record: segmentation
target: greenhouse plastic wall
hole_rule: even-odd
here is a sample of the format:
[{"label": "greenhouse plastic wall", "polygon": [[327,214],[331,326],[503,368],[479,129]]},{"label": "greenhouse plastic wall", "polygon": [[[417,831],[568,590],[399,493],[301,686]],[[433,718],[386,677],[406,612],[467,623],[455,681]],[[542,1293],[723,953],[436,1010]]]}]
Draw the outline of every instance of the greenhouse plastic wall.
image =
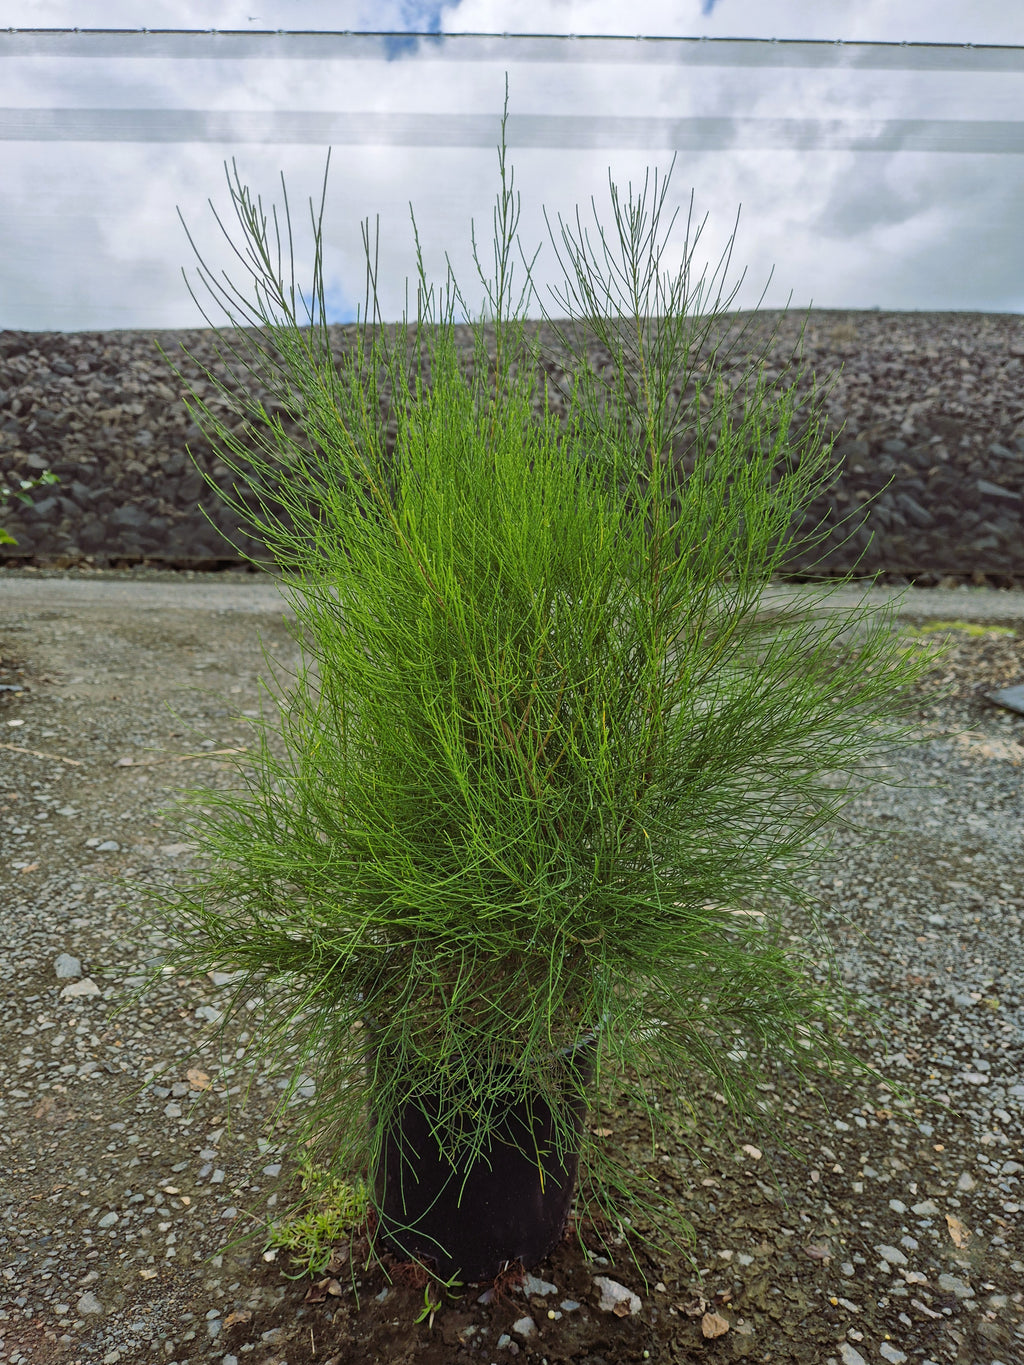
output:
[{"label": "greenhouse plastic wall", "polygon": [[[415,266],[410,203],[431,277],[444,275],[447,250],[459,281],[474,282],[469,220],[487,240],[498,179],[496,148],[508,77],[508,147],[523,205],[520,230],[527,256],[544,243],[536,271],[540,289],[559,279],[542,214],[609,211],[608,179],[640,189],[647,169],[673,170],[671,201],[707,218],[700,259],[717,262],[741,214],[733,259],[748,272],[736,306],[754,306],[772,274],[764,304],[842,308],[1014,310],[1024,301],[1014,227],[1023,206],[1008,157],[1024,154],[1024,48],[930,44],[846,43],[696,38],[20,30],[0,33],[1,326],[39,330],[196,325],[200,319],[179,278],[193,259],[176,211],[225,267],[231,256],[216,230],[206,201],[229,208],[223,164],[235,157],[242,179],[269,201],[280,196],[280,174],[299,205],[320,191],[328,145],[333,149],[324,228],[331,318],[351,321],[364,295],[363,221],[380,219],[381,303],[385,318],[400,319]],[[1003,224],[1001,250],[990,230],[982,263],[974,246],[978,225]],[[681,255],[686,215],[682,212],[671,245]]]}]

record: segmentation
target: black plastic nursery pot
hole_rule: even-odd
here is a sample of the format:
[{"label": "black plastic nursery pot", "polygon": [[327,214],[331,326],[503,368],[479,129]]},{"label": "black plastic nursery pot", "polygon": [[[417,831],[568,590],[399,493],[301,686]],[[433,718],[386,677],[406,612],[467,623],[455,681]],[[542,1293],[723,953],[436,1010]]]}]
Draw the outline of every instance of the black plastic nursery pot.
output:
[{"label": "black plastic nursery pot", "polygon": [[[558,1157],[552,1111],[542,1098],[508,1104],[495,1118],[490,1141],[472,1164],[454,1168],[441,1154],[434,1132],[438,1112],[437,1095],[427,1093],[408,1100],[392,1130],[385,1132],[374,1182],[384,1246],[403,1258],[431,1263],[440,1279],[472,1283],[491,1282],[509,1263],[519,1259],[527,1269],[542,1261],[560,1242],[567,1224],[578,1172],[579,1143]],[[567,1069],[572,1068],[582,1085],[590,1085],[595,1073],[597,1038],[593,1033],[559,1055]],[[572,1095],[564,1095],[579,1138],[586,1108],[577,1091]]]}]

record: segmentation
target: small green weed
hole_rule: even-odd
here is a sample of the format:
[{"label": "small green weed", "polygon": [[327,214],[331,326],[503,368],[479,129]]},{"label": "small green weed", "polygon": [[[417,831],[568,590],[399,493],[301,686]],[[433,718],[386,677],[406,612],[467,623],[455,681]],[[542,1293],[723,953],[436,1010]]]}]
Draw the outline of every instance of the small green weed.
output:
[{"label": "small green weed", "polygon": [[[28,494],[30,490],[41,485],[48,485],[58,483],[60,478],[47,469],[39,478],[30,480],[19,480],[19,488],[12,489],[0,484],[0,508],[12,497],[16,497],[25,504],[31,504],[31,500]],[[0,544],[8,544],[17,545],[17,540],[7,531],[0,526]]]},{"label": "small green weed", "polygon": [[432,1328],[435,1314],[440,1310],[443,1302],[440,1298],[435,1302],[431,1293],[431,1285],[428,1283],[424,1290],[424,1308],[414,1321],[419,1324],[429,1317],[428,1327]]},{"label": "small green weed", "polygon": [[298,1272],[286,1278],[298,1279],[322,1273],[330,1260],[334,1247],[365,1219],[369,1204],[368,1191],[361,1181],[350,1184],[306,1160],[300,1167],[303,1199],[295,1216],[270,1225],[264,1250],[283,1249],[291,1253],[291,1260]]}]

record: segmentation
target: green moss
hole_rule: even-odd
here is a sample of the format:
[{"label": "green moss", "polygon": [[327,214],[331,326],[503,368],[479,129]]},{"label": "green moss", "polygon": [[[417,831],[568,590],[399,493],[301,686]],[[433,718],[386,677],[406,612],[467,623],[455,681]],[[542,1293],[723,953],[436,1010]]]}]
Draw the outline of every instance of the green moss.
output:
[{"label": "green moss", "polygon": [[906,632],[910,635],[918,635],[941,631],[960,630],[972,636],[999,635],[1015,637],[1015,632],[1008,628],[996,626],[985,626],[956,620],[958,621],[940,621],[930,622],[919,628],[911,628]]}]

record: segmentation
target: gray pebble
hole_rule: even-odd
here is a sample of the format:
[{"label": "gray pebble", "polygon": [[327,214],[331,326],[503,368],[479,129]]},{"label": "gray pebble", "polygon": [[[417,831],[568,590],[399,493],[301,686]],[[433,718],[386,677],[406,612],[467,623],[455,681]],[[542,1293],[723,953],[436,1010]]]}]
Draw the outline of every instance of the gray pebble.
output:
[{"label": "gray pebble", "polygon": [[72,979],[82,976],[81,963],[79,959],[67,953],[61,953],[55,960],[54,967],[58,979]]},{"label": "gray pebble", "polygon": [[100,994],[100,987],[90,978],[86,977],[79,981],[74,982],[64,987],[60,994],[60,999],[70,999],[96,996]]},{"label": "gray pebble", "polygon": [[975,1294],[973,1288],[960,1278],[950,1273],[941,1273],[938,1281],[941,1291],[954,1293],[958,1299],[974,1298]]},{"label": "gray pebble", "polygon": [[544,1296],[557,1293],[557,1286],[538,1278],[531,1274],[527,1273],[524,1280],[523,1291],[527,1296],[533,1295]]},{"label": "gray pebble", "polygon": [[891,1365],[903,1365],[908,1359],[907,1355],[902,1351],[887,1342],[883,1342],[879,1347],[879,1354]]}]

